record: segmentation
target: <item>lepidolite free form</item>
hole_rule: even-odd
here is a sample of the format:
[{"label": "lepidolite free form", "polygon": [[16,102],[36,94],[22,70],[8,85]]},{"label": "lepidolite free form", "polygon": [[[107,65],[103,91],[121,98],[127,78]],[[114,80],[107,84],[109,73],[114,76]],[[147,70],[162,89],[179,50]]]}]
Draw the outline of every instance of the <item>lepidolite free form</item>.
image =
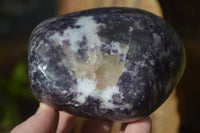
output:
[{"label": "lepidolite free form", "polygon": [[179,81],[183,73],[185,66],[185,55],[183,45],[181,41],[173,29],[161,18],[148,12],[142,10],[129,8],[97,8],[68,14],[48,19],[39,24],[33,31],[30,40],[28,61],[29,59],[29,76],[31,88],[33,93],[38,100],[52,106],[57,109],[62,110],[74,115],[87,118],[116,121],[123,121],[125,122],[137,120],[148,115],[154,111],[165,101]]}]

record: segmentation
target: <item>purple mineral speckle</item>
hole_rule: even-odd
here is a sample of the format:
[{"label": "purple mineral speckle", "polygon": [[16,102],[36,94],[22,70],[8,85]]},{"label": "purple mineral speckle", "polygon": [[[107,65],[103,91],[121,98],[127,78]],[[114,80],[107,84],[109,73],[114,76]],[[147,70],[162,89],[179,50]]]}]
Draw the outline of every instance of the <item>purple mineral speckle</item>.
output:
[{"label": "purple mineral speckle", "polygon": [[81,117],[111,121],[121,121],[125,122],[134,121],[150,114],[158,108],[168,97],[180,79],[184,71],[185,65],[185,54],[183,44],[173,29],[161,18],[146,11],[132,8],[97,8],[68,14],[48,19],[44,21],[35,28],[32,33],[30,39],[28,60],[29,62],[29,76],[31,89],[34,95],[40,102],[44,102],[58,109]]}]

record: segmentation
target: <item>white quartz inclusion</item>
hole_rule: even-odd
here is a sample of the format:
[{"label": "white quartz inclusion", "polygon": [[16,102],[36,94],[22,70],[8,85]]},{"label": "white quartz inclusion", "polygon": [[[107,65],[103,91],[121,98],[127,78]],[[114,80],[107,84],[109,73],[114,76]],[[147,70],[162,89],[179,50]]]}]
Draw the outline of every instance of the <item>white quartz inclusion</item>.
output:
[{"label": "white quartz inclusion", "polygon": [[71,46],[72,47],[70,47],[73,52],[77,52],[77,51],[79,48],[79,42],[83,41],[84,36],[85,37],[87,41],[87,46],[90,48],[95,48],[95,46],[99,46],[103,43],[100,40],[98,34],[97,36],[98,27],[102,24],[98,24],[94,21],[92,16],[86,16],[78,19],[75,25],[80,26],[79,28],[70,28],[70,27],[65,30],[64,35],[67,35],[69,39]]},{"label": "white quartz inclusion", "polygon": [[90,80],[86,78],[87,79],[78,79],[77,82],[77,92],[80,94],[76,97],[76,101],[80,103],[81,104],[83,104],[86,100],[87,97],[92,96],[93,98],[101,100],[102,103],[100,108],[105,108],[107,109],[112,108],[116,108],[120,106],[114,105],[113,105],[112,101],[112,96],[116,94],[120,94],[119,91],[119,87],[117,86],[109,87],[109,86],[104,89],[97,89],[96,84],[96,82],[92,80]]},{"label": "white quartz inclusion", "polygon": [[[101,26],[105,26],[105,25],[100,23],[96,23],[92,16],[84,16],[79,18],[78,18],[75,24],[77,26],[79,26],[79,28],[74,28],[68,27],[68,28],[64,30],[64,34],[62,35],[58,33],[55,33],[49,37],[50,39],[54,40],[55,43],[56,41],[55,45],[63,45],[62,42],[64,40],[68,39],[70,44],[71,44],[70,49],[72,51],[75,53],[77,53],[78,49],[80,48],[79,44],[82,40],[83,42],[83,38],[86,38],[87,42],[87,46],[89,49],[93,49],[100,50],[97,48],[100,48],[102,44],[105,44],[105,42],[102,42],[100,38],[97,33],[100,27]],[[118,52],[122,53],[126,53],[128,49],[126,47],[125,49],[121,48],[119,42],[111,42],[112,48],[113,49],[118,50]],[[114,54],[116,53],[112,53],[110,54]]]},{"label": "white quartz inclusion", "polygon": [[[69,49],[71,54],[75,54],[80,48],[80,42],[84,40],[83,39],[84,37],[87,41],[87,45],[88,49],[94,49],[95,51],[91,54],[88,53],[89,57],[87,61],[86,62],[91,64],[93,66],[97,59],[97,53],[101,53],[100,48],[105,43],[97,34],[100,28],[100,26],[104,26],[106,25],[100,23],[96,23],[92,16],[84,16],[77,19],[75,25],[80,27],[78,28],[73,28],[69,27],[64,30],[64,34],[63,35],[56,33],[50,36],[50,38],[54,40],[55,43],[56,41],[58,45],[63,45],[62,42],[67,39],[71,45],[70,45]],[[75,98],[77,102],[81,103],[79,104],[84,104],[86,100],[87,97],[91,96],[96,99],[99,99],[101,102],[101,107],[99,108],[120,108],[118,107],[120,106],[112,104],[113,100],[112,96],[116,94],[120,94],[119,92],[119,88],[117,85],[113,86],[107,86],[107,87],[103,89],[99,89],[97,88],[97,84],[95,80],[87,79],[86,77],[84,78],[78,78],[77,81],[77,87],[76,91],[79,95]],[[125,47],[121,47],[119,42],[114,42],[114,40],[111,44],[112,50],[116,50],[119,52],[115,53],[111,51],[111,55],[115,55],[116,54],[118,55],[123,53],[125,57],[127,53],[129,48],[129,45],[125,45]],[[80,67],[78,66],[80,65],[77,66],[77,65],[70,68]],[[68,60],[72,60],[73,56]],[[66,53],[67,55],[70,53]],[[63,63],[66,64],[68,63]]]}]

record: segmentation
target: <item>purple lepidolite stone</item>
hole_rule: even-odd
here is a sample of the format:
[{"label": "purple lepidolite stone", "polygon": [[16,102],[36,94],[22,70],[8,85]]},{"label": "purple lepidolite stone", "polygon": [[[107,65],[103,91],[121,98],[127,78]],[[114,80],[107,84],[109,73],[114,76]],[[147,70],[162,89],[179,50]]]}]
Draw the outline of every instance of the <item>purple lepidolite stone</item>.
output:
[{"label": "purple lepidolite stone", "polygon": [[56,108],[78,116],[97,119],[117,121],[133,121],[148,115],[158,108],[167,98],[180,79],[183,73],[185,64],[185,55],[183,45],[176,33],[162,18],[145,11],[137,9],[125,8],[101,8],[72,13],[48,19],[40,24],[34,29],[30,38],[29,53],[29,75],[32,92],[39,101],[44,102]]}]

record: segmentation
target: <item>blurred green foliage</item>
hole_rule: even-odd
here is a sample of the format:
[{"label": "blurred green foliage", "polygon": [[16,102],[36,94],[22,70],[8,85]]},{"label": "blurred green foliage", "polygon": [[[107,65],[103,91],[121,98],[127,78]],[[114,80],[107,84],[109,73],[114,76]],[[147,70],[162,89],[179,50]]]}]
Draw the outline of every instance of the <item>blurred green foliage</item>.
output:
[{"label": "blurred green foliage", "polygon": [[[26,105],[20,103],[27,100],[31,102],[36,103],[36,101],[32,95],[29,87],[28,74],[27,70],[27,66],[25,62],[19,61],[14,68],[12,73],[10,77],[8,78],[0,77],[0,131],[3,131],[8,130],[18,123],[22,121],[24,119],[24,115],[21,110],[26,110]],[[21,98],[21,102],[19,102],[20,100]]]},{"label": "blurred green foliage", "polygon": [[40,22],[46,19],[55,15],[57,1],[51,0],[0,0],[0,53],[0,63],[1,67],[0,78],[0,133],[6,133],[17,124],[23,121],[33,114],[38,107],[38,103],[33,96],[29,87],[27,63],[26,59],[27,57],[27,43],[28,37],[35,26]]}]

